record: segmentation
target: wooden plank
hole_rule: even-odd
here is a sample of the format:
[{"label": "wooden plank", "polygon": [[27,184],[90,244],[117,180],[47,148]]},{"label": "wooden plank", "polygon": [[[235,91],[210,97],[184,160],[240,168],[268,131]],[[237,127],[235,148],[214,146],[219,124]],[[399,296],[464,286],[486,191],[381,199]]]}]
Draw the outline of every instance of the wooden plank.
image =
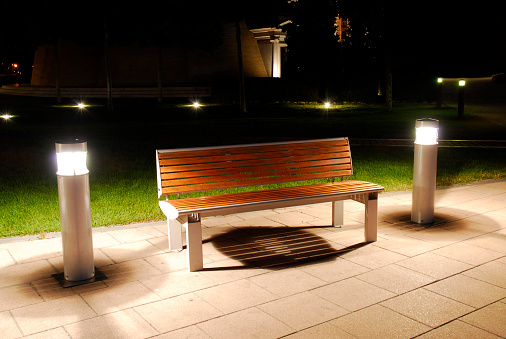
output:
[{"label": "wooden plank", "polygon": [[308,149],[280,150],[264,152],[232,154],[222,154],[204,155],[188,154],[189,156],[182,158],[175,158],[171,159],[165,158],[160,158],[160,166],[178,165],[193,164],[208,163],[230,161],[260,159],[281,158],[293,156],[323,154],[329,154],[349,151],[349,146],[340,146],[340,147],[320,149]]},{"label": "wooden plank", "polygon": [[273,184],[279,183],[300,181],[318,179],[349,176],[353,174],[351,170],[342,170],[342,171],[319,173],[308,174],[280,177],[256,179],[241,181],[233,181],[217,183],[192,185],[176,187],[162,187],[162,195],[169,195],[179,193],[184,193],[209,190],[218,189],[235,188],[249,186]]},{"label": "wooden plank", "polygon": [[[265,171],[278,171],[288,169],[300,169],[301,172],[311,172],[311,169],[326,166],[325,170],[332,170],[332,165],[336,165],[347,166],[339,168],[341,169],[346,168],[351,169],[351,164],[349,159],[331,159],[327,160],[302,162],[286,162],[278,164],[266,165],[258,165],[256,164],[252,166],[212,169],[208,169],[197,171],[173,172],[161,174],[161,180],[169,180],[185,178],[205,177],[227,175],[239,175],[245,173],[258,173],[259,177],[263,176]],[[277,173],[278,175],[282,175],[281,173]]]},{"label": "wooden plank", "polygon": [[185,210],[202,209],[226,206],[238,205],[257,202],[299,198],[327,194],[332,194],[360,192],[368,190],[377,190],[382,191],[384,188],[379,185],[367,182],[357,181],[344,181],[342,182],[293,187],[247,192],[235,193],[204,197],[173,200],[168,202],[183,213]]},{"label": "wooden plank", "polygon": [[293,191],[287,190],[273,193],[260,191],[246,192],[248,194],[236,193],[231,196],[223,195],[213,196],[214,198],[209,197],[201,198],[194,198],[175,200],[169,202],[180,211],[195,209],[203,209],[216,207],[240,205],[257,202],[299,198],[304,197],[308,197],[320,195],[358,192],[369,189],[372,190],[382,190],[381,186],[375,186],[373,187],[366,187],[360,188],[356,187],[344,189],[335,189],[332,187],[324,187],[324,189],[313,190],[306,190],[302,191],[294,190]]},{"label": "wooden plank", "polygon": [[336,161],[346,162],[350,162],[351,153],[349,151],[345,152],[341,152],[334,154],[314,154],[299,156],[295,156],[287,158],[267,159],[258,159],[246,160],[231,162],[224,162],[182,165],[172,166],[166,166],[160,167],[160,172],[163,173],[205,170],[208,169],[213,169],[237,167],[245,166],[266,165],[280,163],[312,161],[328,159],[336,159]]},{"label": "wooden plank", "polygon": [[[168,180],[162,180],[162,187],[200,184],[207,183],[216,183],[219,185],[227,181],[240,181],[254,179],[260,179],[258,180],[280,177],[306,174],[308,175],[315,174],[315,175],[331,173],[341,170],[349,170],[350,168],[349,164],[342,164],[344,165],[321,166],[290,169],[285,169],[264,171],[264,167],[258,167],[256,172],[245,172],[241,171],[236,173],[220,175],[201,176],[197,177]],[[262,171],[258,171],[260,168]]]},{"label": "wooden plank", "polygon": [[348,139],[332,139],[330,140],[318,141],[300,142],[270,143],[251,145],[241,145],[217,147],[193,148],[174,150],[165,150],[159,152],[159,158],[162,159],[171,158],[188,157],[190,152],[194,156],[200,156],[228,154],[255,153],[265,151],[271,151],[291,149],[317,148],[348,145]]}]

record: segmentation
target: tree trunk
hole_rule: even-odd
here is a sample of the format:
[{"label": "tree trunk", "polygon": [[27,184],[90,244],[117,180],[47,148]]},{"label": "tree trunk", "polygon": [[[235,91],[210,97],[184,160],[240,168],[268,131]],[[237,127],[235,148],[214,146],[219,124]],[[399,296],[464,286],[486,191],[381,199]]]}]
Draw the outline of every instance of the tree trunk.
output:
[{"label": "tree trunk", "polygon": [[235,21],[236,32],[237,50],[238,56],[239,78],[239,91],[240,107],[243,113],[247,111],[246,107],[245,92],[244,72],[243,65],[242,50],[241,39],[241,35],[240,24],[238,20]]},{"label": "tree trunk", "polygon": [[109,56],[109,34],[107,20],[105,17],[104,22],[104,52],[106,72],[107,92],[107,110],[113,110],[112,93],[112,85],[110,65]]},{"label": "tree trunk", "polygon": [[60,76],[59,68],[58,49],[58,37],[56,37],[54,41],[53,48],[54,53],[55,71],[55,77],[56,95],[57,103],[61,103],[61,97]]},{"label": "tree trunk", "polygon": [[392,112],[393,107],[392,98],[392,72],[391,61],[390,56],[388,52],[386,52],[386,87],[385,91],[386,99],[386,111],[388,112]]},{"label": "tree trunk", "polygon": [[163,100],[162,85],[162,48],[161,43],[158,49],[158,101],[160,104]]}]

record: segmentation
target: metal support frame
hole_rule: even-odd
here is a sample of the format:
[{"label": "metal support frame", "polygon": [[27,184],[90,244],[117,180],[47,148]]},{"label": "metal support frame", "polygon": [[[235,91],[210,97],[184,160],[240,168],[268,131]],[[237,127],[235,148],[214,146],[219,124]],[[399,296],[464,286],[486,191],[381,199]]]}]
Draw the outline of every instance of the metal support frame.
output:
[{"label": "metal support frame", "polygon": [[[188,269],[190,272],[202,270],[203,266],[202,233],[202,227],[200,218],[200,214],[195,213],[187,215],[181,215],[174,219],[168,219],[168,224],[169,230],[168,234],[169,248],[172,251],[179,251],[183,249],[182,233],[184,228],[186,231],[186,244],[188,252]],[[342,199],[332,201],[332,222],[334,227],[340,227],[344,225],[344,200],[351,199],[364,204],[365,208],[364,229],[365,242],[373,242],[377,240],[377,224],[378,202],[378,192],[369,193],[344,195],[340,197]],[[304,203],[299,202],[299,205],[304,205]],[[267,208],[256,208],[258,210]]]},{"label": "metal support frame", "polygon": [[333,201],[332,204],[332,218],[333,226],[336,227],[342,227],[344,224],[344,202],[343,200],[339,200],[337,201]]},{"label": "metal support frame", "polygon": [[180,251],[183,249],[182,232],[184,226],[186,229],[188,222],[188,215],[183,215],[175,219],[168,219],[168,235],[169,251]]}]

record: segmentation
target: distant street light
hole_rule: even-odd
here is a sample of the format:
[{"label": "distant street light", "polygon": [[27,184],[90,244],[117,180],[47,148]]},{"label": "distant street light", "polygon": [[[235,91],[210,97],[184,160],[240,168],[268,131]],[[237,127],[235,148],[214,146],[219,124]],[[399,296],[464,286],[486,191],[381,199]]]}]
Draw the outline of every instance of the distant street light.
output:
[{"label": "distant street light", "polygon": [[414,154],[413,187],[412,196],[412,206],[411,221],[420,224],[429,224],[434,222],[434,200],[436,184],[437,160],[437,153],[438,147],[437,143],[438,135],[439,121],[432,119],[418,119],[416,122],[416,136]]},{"label": "distant street light", "polygon": [[441,108],[442,100],[442,92],[443,78],[438,78],[437,81],[437,99],[436,106],[437,108]]},{"label": "distant street light", "polygon": [[465,91],[466,81],[464,80],[459,80],[459,86],[458,105],[458,116],[459,118],[463,118],[464,116],[464,101]]}]

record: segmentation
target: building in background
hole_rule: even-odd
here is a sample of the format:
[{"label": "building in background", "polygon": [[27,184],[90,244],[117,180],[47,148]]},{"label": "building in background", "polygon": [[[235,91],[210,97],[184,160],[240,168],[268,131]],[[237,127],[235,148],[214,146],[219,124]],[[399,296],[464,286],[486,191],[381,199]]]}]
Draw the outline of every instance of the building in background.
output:
[{"label": "building in background", "polygon": [[282,48],[286,47],[286,33],[282,29],[283,25],[290,22],[288,21],[276,27],[252,29],[250,31],[254,36],[257,41],[258,45],[268,77],[279,78],[281,77],[282,61]]},{"label": "building in background", "polygon": [[[228,24],[224,30],[222,44],[211,51],[204,51],[197,48],[188,49],[176,46],[162,49],[162,86],[208,86],[216,82],[237,78],[239,73],[235,28],[233,24]],[[244,20],[240,25],[242,52],[245,77],[281,77],[281,48],[286,46],[285,39],[286,35],[281,28],[262,28],[249,30]],[[102,47],[81,45],[67,40],[58,40],[58,54],[60,81],[61,87],[106,87],[104,55]],[[113,45],[110,49],[111,78],[114,87],[148,87],[157,86],[158,76],[158,49],[154,47],[135,45]],[[52,45],[43,45],[36,50],[34,60],[31,82],[31,87],[55,87],[55,66],[54,49]]]}]

